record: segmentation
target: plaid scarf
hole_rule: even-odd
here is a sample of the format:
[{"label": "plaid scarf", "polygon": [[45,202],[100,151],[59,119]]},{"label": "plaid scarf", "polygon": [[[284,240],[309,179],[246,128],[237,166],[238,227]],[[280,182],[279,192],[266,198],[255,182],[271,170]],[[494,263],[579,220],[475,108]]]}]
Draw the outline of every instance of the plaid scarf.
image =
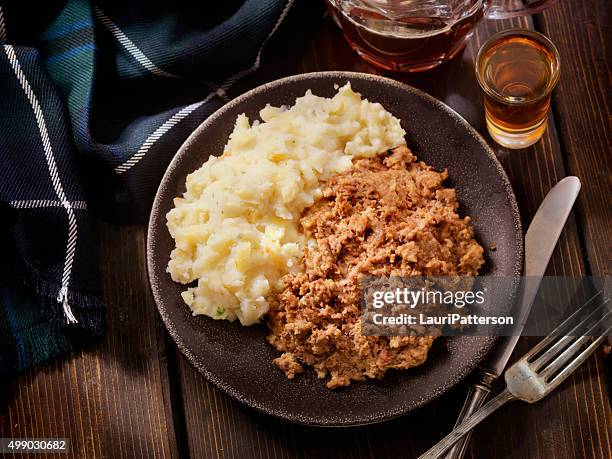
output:
[{"label": "plaid scarf", "polygon": [[297,0],[227,0],[223,2],[165,2],[97,2],[95,6],[86,0],[33,2],[0,0],[0,151],[3,161],[0,170],[0,243],[5,252],[0,263],[0,374],[19,371],[78,347],[104,333],[104,316],[89,208],[99,215],[118,221],[144,221],[166,165],[183,141],[206,117],[239,92],[238,83],[259,68],[269,41],[281,39],[293,45],[318,15],[320,10]]}]

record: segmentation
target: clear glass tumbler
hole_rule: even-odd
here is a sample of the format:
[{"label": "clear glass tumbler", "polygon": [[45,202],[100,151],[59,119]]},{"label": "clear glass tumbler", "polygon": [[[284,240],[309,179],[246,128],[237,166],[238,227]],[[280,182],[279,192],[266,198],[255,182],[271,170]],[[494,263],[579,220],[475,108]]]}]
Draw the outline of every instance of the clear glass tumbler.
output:
[{"label": "clear glass tumbler", "polygon": [[489,133],[495,141],[505,147],[515,149],[525,148],[540,140],[546,128],[551,99],[551,94],[559,79],[560,59],[558,51],[554,44],[544,35],[525,29],[511,29],[494,34],[481,48],[476,59],[476,77],[483,92],[486,123]]}]

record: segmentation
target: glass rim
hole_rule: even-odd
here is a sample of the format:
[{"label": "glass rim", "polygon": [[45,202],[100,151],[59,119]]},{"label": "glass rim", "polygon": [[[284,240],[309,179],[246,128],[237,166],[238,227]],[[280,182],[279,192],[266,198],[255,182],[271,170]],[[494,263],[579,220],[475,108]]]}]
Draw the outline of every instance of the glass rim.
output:
[{"label": "glass rim", "polygon": [[[561,65],[559,52],[555,44],[546,36],[538,32],[522,28],[511,28],[496,33],[490,37],[480,48],[477,54],[475,62],[475,70],[476,78],[480,87],[487,95],[500,102],[507,105],[523,105],[539,101],[550,95],[558,83]],[[497,92],[492,90],[484,81],[479,71],[480,64],[485,52],[497,41],[501,38],[510,35],[533,39],[544,45],[553,55],[555,59],[552,77],[548,82],[544,91],[536,97],[526,100],[516,101],[505,98]]]}]

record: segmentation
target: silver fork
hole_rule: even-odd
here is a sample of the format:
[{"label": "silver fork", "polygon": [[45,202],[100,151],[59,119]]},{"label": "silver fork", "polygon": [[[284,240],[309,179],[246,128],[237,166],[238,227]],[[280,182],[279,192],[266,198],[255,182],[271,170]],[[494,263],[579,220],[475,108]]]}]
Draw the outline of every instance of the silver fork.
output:
[{"label": "silver fork", "polygon": [[599,304],[587,317],[574,326],[579,317],[591,308],[601,292],[599,292],[560,325],[504,373],[506,388],[498,395],[465,420],[436,445],[419,457],[419,459],[434,459],[439,457],[464,435],[501,406],[510,401],[519,400],[531,403],[538,401],[550,393],[586,360],[612,330],[612,325],[605,323],[612,315],[612,311],[607,306],[611,300],[608,299]]}]

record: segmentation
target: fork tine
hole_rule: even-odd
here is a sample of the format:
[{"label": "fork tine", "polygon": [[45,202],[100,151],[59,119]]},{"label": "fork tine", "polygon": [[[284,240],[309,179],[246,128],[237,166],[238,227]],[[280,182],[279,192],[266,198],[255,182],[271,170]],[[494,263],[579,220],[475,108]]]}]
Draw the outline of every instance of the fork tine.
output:
[{"label": "fork tine", "polygon": [[535,355],[547,347],[559,336],[565,334],[564,330],[572,325],[580,315],[588,309],[599,295],[600,295],[604,292],[600,290],[593,295],[585,304],[578,309],[558,326],[545,338],[524,355],[524,358],[528,360]]},{"label": "fork tine", "polygon": [[[554,359],[560,352],[564,350],[575,337],[584,335],[580,333],[580,329],[587,325],[591,319],[600,313],[611,300],[607,300],[595,308],[591,313],[564,336],[545,352],[541,355],[531,364],[534,371],[538,371],[545,365]],[[556,337],[554,335],[549,337],[552,338],[549,342],[553,342]]]},{"label": "fork tine", "polygon": [[[597,328],[601,325],[605,323],[608,317],[612,315],[612,311],[608,310],[606,314],[586,332],[586,334],[578,339],[573,343],[569,347],[547,366],[544,370],[540,372],[540,376],[546,380],[560,370],[572,359],[574,358],[577,353],[587,342],[591,341],[593,334],[597,333]],[[598,333],[604,336],[612,328],[611,324],[606,331]]]},{"label": "fork tine", "polygon": [[561,335],[562,330],[572,325],[581,314],[586,311],[599,296],[603,294],[603,290],[599,290],[585,302],[585,304],[578,309],[551,332],[551,335]]},{"label": "fork tine", "polygon": [[[566,367],[548,383],[549,385],[549,391],[551,391],[559,385],[595,351],[606,337],[602,335],[597,338],[584,350]],[[612,330],[612,326],[605,332],[608,333]]]},{"label": "fork tine", "polygon": [[[537,358],[534,362],[529,364],[535,372],[539,371],[542,367],[548,363],[558,355],[561,351],[567,347],[571,341],[576,338],[573,336],[564,336],[545,352]],[[554,341],[551,338],[550,342]]]},{"label": "fork tine", "polygon": [[[582,336],[595,331],[593,326],[585,333],[581,333],[580,330],[583,326],[588,325],[589,321],[600,313],[604,310],[607,312],[603,316],[606,317],[610,311],[607,307],[611,300],[607,299],[595,308],[592,312],[570,331],[566,334],[569,336]],[[600,319],[598,322],[602,321]]]}]

